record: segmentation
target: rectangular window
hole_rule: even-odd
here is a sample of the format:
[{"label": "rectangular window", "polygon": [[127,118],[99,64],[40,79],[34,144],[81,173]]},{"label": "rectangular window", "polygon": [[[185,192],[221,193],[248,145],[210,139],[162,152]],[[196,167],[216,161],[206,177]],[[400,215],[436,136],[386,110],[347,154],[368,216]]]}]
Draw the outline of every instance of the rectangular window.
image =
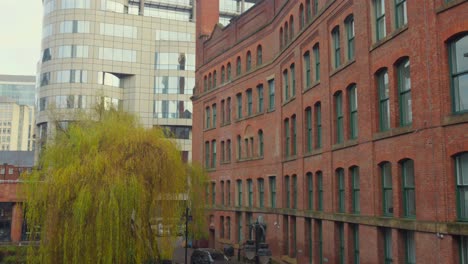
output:
[{"label": "rectangular window", "polygon": [[210,145],[209,141],[206,141],[205,144],[205,168],[209,168],[210,166]]},{"label": "rectangular window", "polygon": [[294,97],[296,93],[296,83],[295,70],[295,66],[293,63],[290,67],[291,77],[291,96]]},{"label": "rectangular window", "polygon": [[317,149],[321,148],[322,146],[322,131],[321,112],[321,104],[319,103],[317,103],[314,108],[315,112],[315,144]]},{"label": "rectangular window", "polygon": [[238,160],[241,160],[242,156],[242,145],[241,138],[239,135],[237,138],[237,148],[238,146],[237,153],[238,155],[237,156]]},{"label": "rectangular window", "polygon": [[318,262],[319,264],[323,264],[323,236],[322,221],[320,220],[316,220],[317,233],[318,239],[317,238],[318,244]]},{"label": "rectangular window", "polygon": [[344,176],[344,170],[342,169],[338,169],[337,172],[337,185],[338,205],[338,212],[343,213],[345,212],[345,195]]},{"label": "rectangular window", "polygon": [[212,122],[212,127],[214,128],[216,127],[217,119],[217,111],[216,104],[213,104],[212,107],[212,113],[213,117]]},{"label": "rectangular window", "polygon": [[246,91],[247,97],[247,116],[251,116],[253,112],[253,108],[252,95],[252,90],[250,89]]},{"label": "rectangular window", "polygon": [[292,184],[293,200],[293,209],[297,209],[298,207],[297,202],[298,204],[298,191],[297,180],[297,176],[293,175],[295,176],[292,176]]},{"label": "rectangular window", "polygon": [[335,105],[336,125],[336,143],[340,144],[341,143],[343,142],[344,138],[343,128],[344,126],[344,121],[342,105],[342,93],[340,92],[334,96],[335,101]]},{"label": "rectangular window", "polygon": [[404,61],[398,64],[397,69],[397,75],[399,96],[400,116],[400,125],[403,126],[411,125],[412,121],[412,106],[411,91],[410,68],[410,64],[408,59],[405,59]]},{"label": "rectangular window", "polygon": [[313,210],[313,177],[312,173],[307,173],[306,175],[307,181],[308,199],[308,208],[309,210]]},{"label": "rectangular window", "polygon": [[308,50],[303,56],[304,67],[305,85],[305,89],[309,88],[311,85],[311,80],[310,55]]},{"label": "rectangular window", "polygon": [[404,231],[405,249],[405,256],[406,264],[416,264],[415,242],[414,239],[414,232],[412,231]]},{"label": "rectangular window", "polygon": [[384,264],[391,264],[393,263],[392,252],[392,232],[390,228],[383,228],[384,256]]},{"label": "rectangular window", "polygon": [[338,238],[339,246],[338,244],[339,250],[339,262],[340,264],[344,264],[345,262],[345,249],[344,230],[344,225],[343,223],[339,223],[337,224],[338,232]]},{"label": "rectangular window", "polygon": [[292,155],[296,155],[297,153],[297,130],[296,117],[295,115],[291,117],[292,135]]},{"label": "rectangular window", "polygon": [[340,53],[340,34],[339,29],[337,26],[332,32],[333,46],[334,64],[334,68],[338,68],[341,64]]},{"label": "rectangular window", "polygon": [[374,0],[375,17],[376,23],[375,22],[376,36],[376,41],[380,41],[382,39],[386,36],[385,13],[385,0]]},{"label": "rectangular window", "polygon": [[231,160],[231,140],[227,140],[226,145],[226,161],[230,162]]},{"label": "rectangular window", "polygon": [[226,229],[227,239],[230,240],[231,238],[231,221],[230,217],[227,217],[227,229],[226,227],[227,231]]},{"label": "rectangular window", "polygon": [[237,206],[240,207],[242,206],[242,182],[241,180],[237,180],[237,192],[238,190],[237,197],[238,201],[237,202]]},{"label": "rectangular window", "polygon": [[386,216],[392,216],[393,214],[393,203],[392,182],[391,167],[390,163],[387,162],[381,165],[380,166],[381,173],[382,179],[382,184],[383,192],[382,190],[383,200],[383,214]]},{"label": "rectangular window", "polygon": [[257,112],[262,113],[264,110],[264,100],[263,89],[263,85],[261,84],[257,86],[258,101]]},{"label": "rectangular window", "polygon": [[253,183],[251,179],[247,180],[248,196],[248,206],[251,207],[253,206]]},{"label": "rectangular window", "polygon": [[468,58],[466,55],[466,48],[468,45],[468,35],[465,35],[459,38],[454,39],[449,45],[449,55],[450,71],[451,83],[452,105],[452,109],[454,113],[463,113],[468,112]]},{"label": "rectangular window", "polygon": [[276,208],[276,180],[275,176],[271,176],[269,177],[270,195],[270,204],[271,208]]},{"label": "rectangular window", "polygon": [[212,199],[212,205],[214,206],[216,203],[216,183],[212,182],[211,184],[212,192],[211,191]]},{"label": "rectangular window", "polygon": [[259,147],[259,156],[262,157],[264,156],[264,145],[263,132],[261,129],[258,133]]},{"label": "rectangular window", "polygon": [[360,183],[359,168],[357,167],[352,167],[351,169],[352,195],[352,209],[353,213],[358,214],[360,213]]},{"label": "rectangular window", "polygon": [[320,59],[319,46],[317,43],[313,48],[314,57],[315,61],[315,82],[321,81],[320,80]]},{"label": "rectangular window", "polygon": [[455,167],[457,194],[457,205],[458,219],[464,221],[468,221],[468,152],[455,156]]},{"label": "rectangular window", "polygon": [[415,190],[414,167],[414,162],[411,160],[406,160],[401,163],[401,170],[403,186],[403,211],[404,217],[412,218],[416,217],[415,206]]},{"label": "rectangular window", "polygon": [[238,241],[240,245],[243,239],[242,230],[242,213],[240,212],[236,212],[236,217],[238,221]]},{"label": "rectangular window", "polygon": [[227,205],[230,206],[231,206],[231,182],[228,180],[226,183],[227,200]]},{"label": "rectangular window", "polygon": [[283,87],[284,101],[290,100],[289,99],[290,96],[289,91],[289,83],[288,72],[286,69],[283,73]]},{"label": "rectangular window", "polygon": [[216,158],[217,152],[216,142],[214,139],[212,142],[212,156],[211,167],[214,168],[216,167],[216,160],[217,156]]},{"label": "rectangular window", "polygon": [[395,11],[396,19],[395,17],[396,27],[397,29],[402,27],[406,25],[407,23],[407,11],[406,0],[395,0]]},{"label": "rectangular window", "polygon": [[357,90],[356,85],[352,85],[348,90],[349,100],[349,106],[350,122],[349,120],[350,126],[349,130],[350,134],[350,138],[352,139],[356,139],[358,135],[358,109]]},{"label": "rectangular window", "polygon": [[377,80],[379,99],[379,123],[380,131],[385,131],[390,129],[390,111],[389,88],[389,80],[387,70],[383,70],[377,74]]},{"label": "rectangular window", "polygon": [[290,134],[289,119],[286,119],[284,122],[285,140],[285,147],[284,145],[285,152],[285,156],[287,159],[290,155]]},{"label": "rectangular window", "polygon": [[290,208],[291,207],[290,198],[290,183],[289,176],[287,176],[285,177],[284,186],[285,192],[286,198],[285,196],[286,200],[286,208]]},{"label": "rectangular window", "polygon": [[353,248],[353,254],[354,264],[358,264],[360,263],[360,259],[359,238],[359,226],[356,224],[352,224],[354,225],[351,225],[352,238]]},{"label": "rectangular window", "polygon": [[316,183],[317,189],[317,210],[319,211],[323,211],[323,181],[322,172],[317,172],[316,175],[317,179]]},{"label": "rectangular window", "polygon": [[236,95],[237,101],[237,118],[240,119],[242,118],[242,93],[241,95],[240,93]]},{"label": "rectangular window", "polygon": [[221,125],[225,124],[226,123],[226,119],[225,112],[226,114],[225,107],[225,100],[221,100],[221,107],[220,105],[221,111]]},{"label": "rectangular window", "polygon": [[227,98],[226,109],[226,122],[229,123],[231,122],[231,98],[229,97]]},{"label": "rectangular window", "polygon": [[348,51],[347,49],[348,60],[350,61],[354,59],[355,55],[355,45],[354,40],[355,36],[354,25],[354,18],[352,15],[345,20],[346,29],[347,33]]},{"label": "rectangular window", "polygon": [[258,179],[258,184],[259,200],[259,208],[263,208],[264,206],[264,180],[262,179]]},{"label": "rectangular window", "polygon": [[274,79],[272,79],[268,81],[269,91],[269,110],[273,110],[275,107],[275,84]]},{"label": "rectangular window", "polygon": [[305,112],[306,112],[306,131],[305,129],[306,137],[306,152],[311,152],[312,150],[312,110],[309,106],[309,108],[307,108]]},{"label": "rectangular window", "polygon": [[225,206],[223,205],[225,205],[225,200],[224,181],[222,181],[220,182],[221,186],[220,184],[221,196],[221,205]]},{"label": "rectangular window", "polygon": [[468,264],[468,236],[460,236],[459,249],[460,259],[460,263],[463,264]]}]

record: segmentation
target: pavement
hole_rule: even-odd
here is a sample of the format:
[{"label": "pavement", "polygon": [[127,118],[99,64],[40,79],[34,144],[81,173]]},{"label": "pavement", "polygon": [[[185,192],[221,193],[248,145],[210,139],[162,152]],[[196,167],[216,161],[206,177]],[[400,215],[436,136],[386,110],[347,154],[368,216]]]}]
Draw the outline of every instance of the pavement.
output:
[{"label": "pavement", "polygon": [[[172,260],[173,264],[185,264],[185,248],[181,245],[185,244],[181,237],[180,241],[179,238],[177,244],[177,245],[174,251]],[[187,264],[190,264],[190,257],[194,250],[193,248],[187,248]],[[225,263],[234,264],[242,264],[246,262],[240,262],[236,260],[231,260]]]}]

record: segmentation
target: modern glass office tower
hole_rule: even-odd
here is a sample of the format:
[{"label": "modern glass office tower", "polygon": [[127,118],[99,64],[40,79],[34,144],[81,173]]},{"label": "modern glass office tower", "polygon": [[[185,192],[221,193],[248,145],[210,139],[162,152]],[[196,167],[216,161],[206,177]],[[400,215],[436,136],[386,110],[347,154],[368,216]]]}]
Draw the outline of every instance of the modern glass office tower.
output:
[{"label": "modern glass office tower", "polygon": [[[57,128],[51,122],[51,109],[59,113],[60,123],[54,123],[65,127],[76,118],[74,114],[79,109],[90,109],[100,101],[107,107],[113,106],[138,115],[142,124],[146,127],[160,126],[165,127],[174,134],[181,148],[185,160],[191,160],[192,104],[190,100],[195,83],[195,29],[194,16],[196,3],[192,0],[160,0],[156,1],[142,0],[44,0],[42,55],[39,63],[36,125],[38,126],[38,139],[44,139]],[[253,4],[242,1],[221,0],[223,20],[219,22],[226,24],[229,18],[233,17]]]}]

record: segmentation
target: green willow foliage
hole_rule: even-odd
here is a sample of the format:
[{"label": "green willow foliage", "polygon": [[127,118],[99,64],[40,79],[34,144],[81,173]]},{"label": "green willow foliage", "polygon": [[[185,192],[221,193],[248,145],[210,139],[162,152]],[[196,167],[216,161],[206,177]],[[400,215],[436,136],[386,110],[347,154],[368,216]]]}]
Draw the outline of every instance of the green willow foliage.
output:
[{"label": "green willow foliage", "polygon": [[176,234],[177,225],[182,222],[187,199],[194,219],[189,228],[196,239],[205,236],[203,229],[205,222],[203,192],[207,178],[200,167],[184,164],[181,159],[179,150],[173,140],[168,140],[161,129],[146,129],[139,125],[135,117],[120,111],[102,111],[95,116],[85,118],[81,117],[81,121],[71,124],[67,130],[56,134],[54,140],[50,140],[41,154],[38,170],[27,176],[27,185],[26,220],[29,228],[31,240],[40,239],[38,245],[33,245],[28,248],[28,263],[143,263],[160,259],[171,257],[175,238],[168,236],[157,236],[159,222],[171,229],[171,233]]}]

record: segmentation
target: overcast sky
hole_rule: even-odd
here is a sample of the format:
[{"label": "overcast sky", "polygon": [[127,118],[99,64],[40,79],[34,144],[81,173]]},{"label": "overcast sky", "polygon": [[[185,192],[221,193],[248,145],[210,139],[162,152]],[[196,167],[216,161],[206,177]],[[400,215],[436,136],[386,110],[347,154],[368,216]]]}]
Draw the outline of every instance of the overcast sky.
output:
[{"label": "overcast sky", "polygon": [[40,51],[42,28],[42,0],[0,0],[2,5],[0,9],[0,74],[23,75],[36,75],[36,68],[37,62],[40,56]]}]

